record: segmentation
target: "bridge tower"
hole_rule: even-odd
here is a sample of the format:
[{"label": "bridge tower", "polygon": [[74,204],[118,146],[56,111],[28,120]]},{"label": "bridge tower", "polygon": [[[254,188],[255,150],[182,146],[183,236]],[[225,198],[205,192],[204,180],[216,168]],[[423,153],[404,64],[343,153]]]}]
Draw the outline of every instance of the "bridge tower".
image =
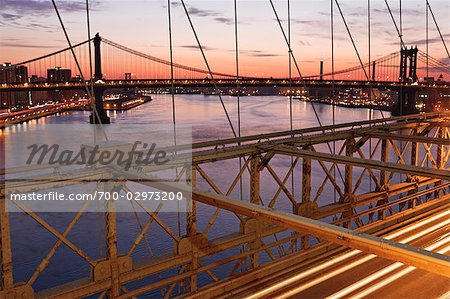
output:
[{"label": "bridge tower", "polygon": [[[95,123],[98,124],[101,122],[103,124],[110,124],[110,119],[107,115],[103,107],[103,94],[105,90],[105,87],[96,86],[94,85],[95,106],[98,114],[98,116],[93,112],[90,116],[90,123],[93,124]],[[94,77],[94,81],[96,82],[103,79],[101,63],[101,38],[98,32],[93,39],[94,47],[95,72]]]},{"label": "bridge tower", "polygon": [[[400,54],[400,60],[399,81],[403,83],[410,82],[418,82],[417,71],[417,60],[418,50],[417,46],[409,49],[406,47],[401,49]],[[416,102],[416,98],[417,90],[411,88],[405,91],[401,86],[398,91],[398,103],[394,106],[393,111],[393,115],[405,115],[419,113],[415,106]]]},{"label": "bridge tower", "polygon": [[[417,82],[417,58],[418,50],[417,45],[415,48],[411,47],[410,49],[406,48],[402,48],[400,54],[401,54],[400,67],[400,71],[399,80],[402,82]],[[408,69],[408,61],[409,63],[409,72]]]}]

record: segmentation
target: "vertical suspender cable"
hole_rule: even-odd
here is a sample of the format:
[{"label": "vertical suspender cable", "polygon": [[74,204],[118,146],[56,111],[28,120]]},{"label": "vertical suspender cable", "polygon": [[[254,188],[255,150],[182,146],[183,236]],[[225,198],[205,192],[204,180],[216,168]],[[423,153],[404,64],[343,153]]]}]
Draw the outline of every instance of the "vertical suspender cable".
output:
[{"label": "vertical suspender cable", "polygon": [[[402,14],[402,0],[399,0],[399,15],[400,29],[401,41],[403,38],[403,33]],[[404,105],[400,104],[400,115],[403,115],[403,106]],[[403,142],[404,141],[400,140],[400,150],[403,150]],[[401,85],[400,88],[400,96],[403,97],[403,89]],[[403,174],[400,174],[400,180],[403,181]],[[400,49],[402,45],[400,40]],[[414,80],[414,78],[411,79]],[[410,100],[409,98],[408,100]]]},{"label": "vertical suspender cable", "polygon": [[[93,83],[93,76],[92,78],[93,72],[92,61],[91,40],[90,23],[89,4],[89,0],[86,0],[86,11],[87,31],[88,40],[89,62],[89,68],[90,74],[89,72],[90,86],[92,96],[94,94]],[[96,118],[94,117],[93,116],[94,132],[94,145],[96,142],[96,135],[95,122]],[[91,103],[91,107],[95,106]],[[89,99],[90,101],[91,102],[91,99]]]},{"label": "vertical suspender cable", "polygon": [[[400,29],[399,33],[400,39],[400,48],[402,47],[403,37],[402,17],[402,11],[401,0],[399,0],[399,13]],[[403,115],[403,104],[400,99],[399,102],[399,107],[400,115]],[[399,93],[399,98],[402,99],[403,97],[403,93],[402,86],[400,86]]]},{"label": "vertical suspender cable", "polygon": [[426,12],[426,76],[429,77],[429,40],[428,23],[428,2],[429,1],[425,0]]},{"label": "vertical suspender cable", "polygon": [[[167,1],[168,24],[169,41],[170,63],[171,90],[172,110],[173,131],[175,151],[176,155],[177,138],[176,137],[176,122],[175,99],[175,95],[174,78],[173,55],[172,31],[171,16],[171,0]],[[178,230],[178,234],[181,235],[181,226],[180,215],[179,204],[177,201],[177,218]],[[178,171],[176,168],[176,173],[178,176]]]},{"label": "vertical suspender cable", "polygon": [[[293,109],[292,86],[292,59],[290,51],[288,53],[288,61],[289,83],[289,111],[290,129],[291,133],[293,130]],[[291,44],[291,17],[290,4],[290,0],[287,0],[287,13],[288,21],[287,19],[288,25],[287,23],[288,39],[288,43]],[[291,174],[291,192],[294,197],[295,197],[294,181],[294,170],[292,169]],[[292,156],[291,157],[291,169],[294,165],[294,160]],[[291,137],[293,138],[294,136],[292,133]]]},{"label": "vertical suspender cable", "polygon": [[191,28],[192,30],[198,46],[201,53],[209,74],[211,78],[211,80],[217,93],[228,122],[231,129],[234,137],[237,137],[237,135],[232,122],[229,115],[221,95],[221,91],[218,87],[214,78],[214,74],[211,69],[205,53],[201,44],[194,26],[192,21],[188,10],[185,4],[184,0],[180,0]]},{"label": "vertical suspender cable", "polygon": [[[235,54],[236,76],[237,99],[237,109],[238,133],[238,137],[241,137],[241,126],[240,103],[240,93],[239,60],[239,51],[238,28],[238,15],[237,0],[234,0],[234,26],[235,48]],[[240,199],[243,200],[243,187],[242,176],[239,179],[239,185]],[[242,168],[242,157],[239,157],[239,172]]]},{"label": "vertical suspender cable", "polygon": [[[286,43],[291,57],[292,57],[292,61],[299,75],[301,81],[302,81],[304,89],[306,89],[306,84],[304,78],[301,73],[300,69],[288,39],[286,35],[285,31],[282,25],[276,9],[274,5],[272,0],[268,0],[271,6],[284,39]],[[319,116],[315,108],[313,101],[310,101],[313,111],[320,127],[322,128],[323,126]],[[329,143],[330,142],[327,142],[327,146],[330,152],[331,153],[332,153],[332,149]],[[344,180],[343,176],[338,167],[338,171],[342,181],[344,181]],[[321,131],[325,132],[325,129]]]},{"label": "vertical suspender cable", "polygon": [[[371,71],[371,15],[370,0],[368,0],[367,6],[368,12],[367,14],[368,18],[368,66],[369,82],[371,82],[371,79],[373,75]],[[372,94],[371,96],[372,89],[370,84],[369,87],[369,95],[368,93],[369,101],[369,120],[373,119],[372,118],[372,108],[371,104]],[[371,142],[371,138],[370,137],[369,142],[370,143]]]},{"label": "vertical suspender cable", "polygon": [[168,15],[168,25],[169,41],[170,63],[171,88],[172,111],[173,132],[174,136],[174,143],[175,147],[177,145],[176,138],[176,126],[175,95],[174,76],[173,55],[172,29],[171,18],[171,1],[169,0],[167,1]]},{"label": "vertical suspender cable", "polygon": [[[289,112],[290,128],[291,132],[293,129],[293,124],[292,97],[292,64],[291,49],[289,49],[288,51],[288,55],[289,61],[288,59],[289,85],[289,100],[290,108]],[[291,44],[291,25],[290,4],[290,0],[287,0],[287,10],[288,22],[287,26],[288,36],[288,43]]]},{"label": "vertical suspender cable", "polygon": [[[426,57],[426,70],[427,78],[429,75],[429,34],[428,29],[429,23],[428,18],[429,16],[428,9],[429,11],[428,0],[425,0],[426,10]],[[426,155],[426,164],[428,168],[429,166],[429,157],[430,156]]]},{"label": "vertical suspender cable", "polygon": [[[89,63],[89,71],[90,87],[91,95],[94,95],[93,83],[93,79],[92,77],[93,73],[92,60],[91,43],[90,26],[89,1],[90,0],[86,0],[86,11],[87,31],[88,41]],[[103,231],[101,223],[101,218],[100,207],[98,207],[97,216],[98,214],[99,234],[99,252],[100,256],[102,256],[103,246],[103,241],[102,243],[103,237]],[[96,144],[96,131],[95,123],[96,117],[93,117],[94,133],[94,144]],[[92,102],[92,98],[89,98],[92,110],[94,111],[95,107],[95,103]]]},{"label": "vertical suspender cable", "polygon": [[[369,91],[368,95],[369,103],[369,121],[373,120],[372,119],[372,78],[374,74],[372,74],[371,65],[371,4],[370,0],[368,0],[367,4],[367,8],[368,24],[367,22],[368,30],[368,61],[369,85]],[[368,159],[371,159],[372,151],[372,138],[369,138],[369,148]],[[369,192],[372,192],[372,178],[369,173]]]},{"label": "vertical suspender cable", "polygon": [[385,0],[385,3],[389,13],[391,17],[391,19],[397,32],[399,39],[400,37],[400,42],[403,48],[404,47],[405,47],[404,41],[403,40],[402,35],[398,27],[394,17],[392,13],[392,11],[389,5],[387,0]]},{"label": "vertical suspender cable", "polygon": [[239,51],[238,30],[238,23],[237,4],[237,0],[234,0],[234,18],[235,24],[234,28],[235,42],[235,55],[236,73],[236,77],[237,97],[237,101],[238,123],[238,137],[241,137],[241,127],[240,106],[240,92],[239,71]]},{"label": "vertical suspender cable", "polygon": [[[351,41],[356,54],[359,61],[364,74],[365,79],[369,81],[370,78],[369,78],[361,58],[355,42],[352,35],[345,18],[341,8],[339,4],[338,0],[334,0],[336,4],[344,24],[347,32]],[[379,110],[381,115],[383,119],[385,118],[384,115],[383,111],[380,109]]]},{"label": "vertical suspender cable", "polygon": [[[91,99],[93,96],[90,91],[87,84],[80,65],[69,37],[58,9],[55,0],[52,0],[52,3],[63,31],[64,34],[74,59],[82,81],[86,90],[87,96]],[[106,133],[104,130],[102,123],[100,122],[100,125],[102,129],[102,131],[106,140],[108,140]],[[93,111],[100,121],[100,119],[100,118],[96,109],[95,108],[95,104],[94,107]]]},{"label": "vertical suspender cable", "polygon": [[[330,18],[331,40],[331,68],[332,92],[331,96],[332,108],[332,118],[333,126],[335,125],[335,108],[336,110],[335,103],[335,76],[334,71],[335,73],[334,54],[334,5],[333,0],[331,0],[330,3]],[[335,204],[337,201],[337,195],[336,188],[333,188],[333,200]],[[333,140],[333,155],[337,154],[336,153],[336,142],[337,141]],[[336,170],[337,164],[333,169],[333,174],[335,182],[336,180]],[[333,133],[335,132],[335,128],[333,127]]]},{"label": "vertical suspender cable", "polygon": [[[235,48],[235,54],[236,76],[237,100],[238,133],[238,137],[241,137],[241,129],[240,106],[240,99],[239,64],[239,51],[238,28],[238,23],[237,4],[237,0],[233,0],[234,8],[234,26]],[[239,181],[239,192],[240,200],[243,200],[243,185],[242,176],[240,176]],[[239,157],[239,173],[242,169],[242,157]],[[240,248],[241,254],[245,249],[243,244]],[[243,271],[243,265],[245,264],[241,263],[241,271]],[[240,145],[240,142],[237,144]]]}]

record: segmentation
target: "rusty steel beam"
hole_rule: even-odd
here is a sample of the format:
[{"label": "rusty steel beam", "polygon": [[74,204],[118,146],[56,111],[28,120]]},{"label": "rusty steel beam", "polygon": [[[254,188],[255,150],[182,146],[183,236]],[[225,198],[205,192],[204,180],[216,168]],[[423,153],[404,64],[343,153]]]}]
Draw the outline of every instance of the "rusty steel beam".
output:
[{"label": "rusty steel beam", "polygon": [[7,203],[4,196],[0,196],[0,265],[1,285],[3,289],[6,293],[12,290],[14,286],[13,276],[12,259],[12,251],[11,246],[9,217],[7,207]]},{"label": "rusty steel beam", "polygon": [[[121,274],[121,282],[126,283],[175,267],[192,261],[192,255],[166,255],[156,257],[149,261],[143,264],[135,264],[133,271]],[[37,298],[64,298],[83,297],[97,293],[110,287],[110,280],[104,280],[96,282],[90,282],[87,278],[42,291],[37,294]],[[441,199],[436,201],[431,201],[424,204],[415,209],[411,209],[389,218],[385,221],[372,223],[362,228],[358,229],[367,233],[376,234],[381,229],[392,228],[411,222],[417,217],[424,217],[428,214],[432,213],[434,209],[443,204],[449,204],[449,199]],[[206,248],[201,249],[202,256],[205,256],[217,253],[224,249],[234,247],[249,242],[254,238],[250,235],[239,235],[234,242],[227,235],[216,240],[211,240]],[[282,258],[278,267],[284,268],[292,263],[298,262],[299,256],[307,255],[306,260],[311,257],[310,253],[301,251],[292,255],[286,257],[290,262]],[[277,261],[263,266],[251,271],[247,274],[255,279],[255,272],[262,268],[266,271],[274,266],[277,267]],[[338,248],[333,243],[324,243],[324,249]],[[238,283],[246,283],[241,279],[232,277],[233,285],[238,285]],[[205,267],[194,271],[190,271],[191,275],[205,271]],[[183,277],[178,276],[173,278],[169,283],[182,280]],[[149,290],[156,288],[155,283],[144,287]],[[208,264],[207,268],[212,268]],[[201,292],[195,294],[202,294]]]},{"label": "rusty steel beam", "polygon": [[280,146],[273,149],[280,154],[297,156],[314,159],[314,160],[325,161],[366,168],[379,169],[377,170],[416,175],[427,177],[445,180],[450,180],[448,171],[441,169],[432,169],[408,165],[404,165],[388,162],[377,161],[344,156],[338,156],[330,154],[303,150],[289,146]]},{"label": "rusty steel beam", "polygon": [[431,144],[444,145],[450,146],[450,140],[442,137],[439,138],[423,136],[413,135],[403,135],[383,132],[373,131],[375,132],[371,132],[367,133],[367,135],[374,138],[385,139],[407,141]]},{"label": "rusty steel beam", "polygon": [[450,257],[445,255],[439,254],[411,246],[384,239],[363,233],[352,231],[352,230],[296,215],[286,213],[269,209],[255,204],[235,200],[222,196],[193,190],[193,196],[195,200],[254,218],[264,222],[294,230],[302,233],[309,234],[333,243],[360,250],[367,253],[374,254],[382,258],[400,262],[443,276],[450,278]]}]

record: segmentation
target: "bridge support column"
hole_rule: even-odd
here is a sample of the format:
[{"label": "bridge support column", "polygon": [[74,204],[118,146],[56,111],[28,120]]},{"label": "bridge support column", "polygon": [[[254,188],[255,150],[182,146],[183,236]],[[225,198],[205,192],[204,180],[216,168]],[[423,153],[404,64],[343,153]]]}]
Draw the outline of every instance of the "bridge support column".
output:
[{"label": "bridge support column", "polygon": [[416,90],[412,89],[406,90],[402,89],[398,91],[398,99],[397,103],[394,107],[392,113],[397,116],[415,114],[419,113],[415,105],[416,103]]},{"label": "bridge support column", "polygon": [[[115,297],[120,295],[121,287],[119,277],[120,272],[119,265],[119,261],[117,245],[117,233],[116,210],[116,206],[114,200],[108,200],[106,204],[105,220],[106,258],[109,264],[109,266],[111,281],[110,297],[114,298]],[[105,185],[105,192],[119,192],[122,188],[122,183],[118,181],[119,182],[107,182]]]},{"label": "bridge support column", "polygon": [[[419,165],[418,164],[419,156],[419,150],[418,143],[416,142],[411,142],[411,152],[410,165],[415,166]],[[409,201],[408,202],[408,208],[414,208],[416,205],[416,198],[413,199]],[[416,182],[416,177],[412,175],[408,175],[407,182]],[[413,127],[412,131],[412,135],[416,136],[420,134],[418,134],[418,129]],[[408,195],[412,195],[417,192],[417,188],[408,192]]]},{"label": "bridge support column", "polygon": [[375,73],[376,71],[376,63],[377,62],[373,61],[372,68],[372,81],[375,81],[376,77]]},{"label": "bridge support column", "polygon": [[[442,169],[443,165],[444,165],[443,160],[444,162],[444,145],[439,145],[439,144],[435,146],[437,146],[436,153],[436,169]],[[443,126],[437,128],[438,132],[437,133],[437,137],[443,139],[444,139],[445,131],[446,128]],[[441,191],[437,190],[434,194],[434,197],[437,198],[440,196]],[[435,187],[442,185],[442,181],[439,181],[435,183]]]},{"label": "bridge support column", "polygon": [[1,281],[1,285],[5,294],[9,291],[13,289],[14,285],[13,281],[12,262],[11,242],[10,237],[10,233],[9,216],[7,210],[7,206],[6,199],[3,194],[1,194],[0,203],[0,267]]},{"label": "bridge support column", "polygon": [[[110,124],[110,119],[107,115],[104,109],[103,104],[103,98],[104,88],[94,87],[95,106],[96,112],[94,110],[90,116],[90,124],[98,124],[100,123],[105,124]],[[101,61],[101,38],[98,33],[95,36],[93,41],[94,45],[95,68],[94,81],[102,80],[103,76],[102,74]]]},{"label": "bridge support column", "polygon": [[95,103],[94,103],[96,111],[92,111],[92,114],[90,116],[90,123],[93,124],[110,124],[110,119],[107,115],[105,109],[104,111],[103,102],[103,97],[104,89],[102,88],[94,88]]},{"label": "bridge support column", "polygon": [[251,158],[251,162],[250,171],[251,171],[250,178],[250,201],[251,203],[260,204],[260,172],[259,168],[260,164],[260,155],[257,155]]},{"label": "bridge support column", "polygon": [[[303,158],[302,169],[302,201],[301,206],[307,207],[307,211],[312,210],[309,208],[311,204],[311,159],[307,158]],[[305,236],[301,238],[301,249],[305,249],[309,247],[309,236]],[[311,147],[307,147],[306,149],[311,151]],[[300,211],[296,212],[300,215]],[[305,216],[309,216],[307,212]]]},{"label": "bridge support column", "polygon": [[[190,208],[187,212],[187,225],[186,229],[188,237],[191,237],[197,235],[197,215],[196,202],[192,199]],[[191,169],[186,171],[186,178],[188,183],[190,183],[192,188],[196,188],[196,169],[193,165]],[[193,255],[192,262],[189,266],[189,270],[194,272],[198,268],[200,264],[198,256],[198,252],[194,252]],[[197,291],[197,275],[195,272],[190,278],[189,284],[190,292],[194,292]]]},{"label": "bridge support column", "polygon": [[[345,218],[353,215],[353,206],[354,202],[353,187],[353,166],[348,164],[345,165],[344,184],[344,197],[341,201],[345,203],[349,203],[349,207],[347,211],[343,213],[343,217]],[[346,157],[352,157],[355,150],[355,141],[352,137],[346,140]],[[353,221],[343,222],[343,226],[347,228],[351,228],[351,222]]]},{"label": "bridge support column", "polygon": [[12,251],[10,235],[11,231],[10,230],[9,216],[6,198],[4,192],[4,188],[0,192],[0,298],[10,299],[19,298],[34,298],[34,292],[31,286],[22,282],[15,285],[14,284],[12,258]]},{"label": "bridge support column", "polygon": [[[256,155],[251,158],[250,165],[250,202],[256,204],[261,204],[260,193],[260,163],[261,155]],[[249,245],[252,250],[257,250],[261,246],[261,242],[259,237],[260,231],[258,228],[260,226],[256,225],[254,229],[256,236],[255,240]],[[260,253],[256,252],[250,256],[251,267],[256,269],[259,265],[259,254]],[[252,219],[247,219],[246,223],[257,223],[257,221]]]},{"label": "bridge support column", "polygon": [[[382,139],[381,144],[381,159],[379,159],[383,162],[388,162],[389,152],[389,141],[385,138],[386,139]],[[380,170],[380,184],[381,188],[380,188],[376,191],[388,191],[388,174],[386,170]],[[384,209],[379,211],[378,212],[378,220],[384,220],[384,219],[386,215],[386,210]],[[387,202],[387,196],[386,194],[386,198],[378,201],[377,206],[383,205],[383,204]]]},{"label": "bridge support column", "polygon": [[324,62],[322,61],[320,61],[320,80],[323,80],[323,68]]}]

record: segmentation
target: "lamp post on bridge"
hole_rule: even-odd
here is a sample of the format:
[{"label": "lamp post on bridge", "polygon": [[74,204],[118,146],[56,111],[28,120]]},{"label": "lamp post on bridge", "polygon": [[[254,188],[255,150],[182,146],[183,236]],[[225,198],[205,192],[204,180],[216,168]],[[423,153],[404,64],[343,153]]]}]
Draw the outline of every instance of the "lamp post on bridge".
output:
[{"label": "lamp post on bridge", "polygon": [[101,38],[98,32],[93,39],[94,47],[95,72],[94,77],[94,86],[95,106],[97,113],[93,112],[90,116],[90,124],[98,124],[100,123],[105,124],[110,124],[110,119],[107,115],[103,107],[103,94],[106,88],[103,86],[97,86],[98,82],[99,84],[103,78],[102,70],[101,65]]}]

